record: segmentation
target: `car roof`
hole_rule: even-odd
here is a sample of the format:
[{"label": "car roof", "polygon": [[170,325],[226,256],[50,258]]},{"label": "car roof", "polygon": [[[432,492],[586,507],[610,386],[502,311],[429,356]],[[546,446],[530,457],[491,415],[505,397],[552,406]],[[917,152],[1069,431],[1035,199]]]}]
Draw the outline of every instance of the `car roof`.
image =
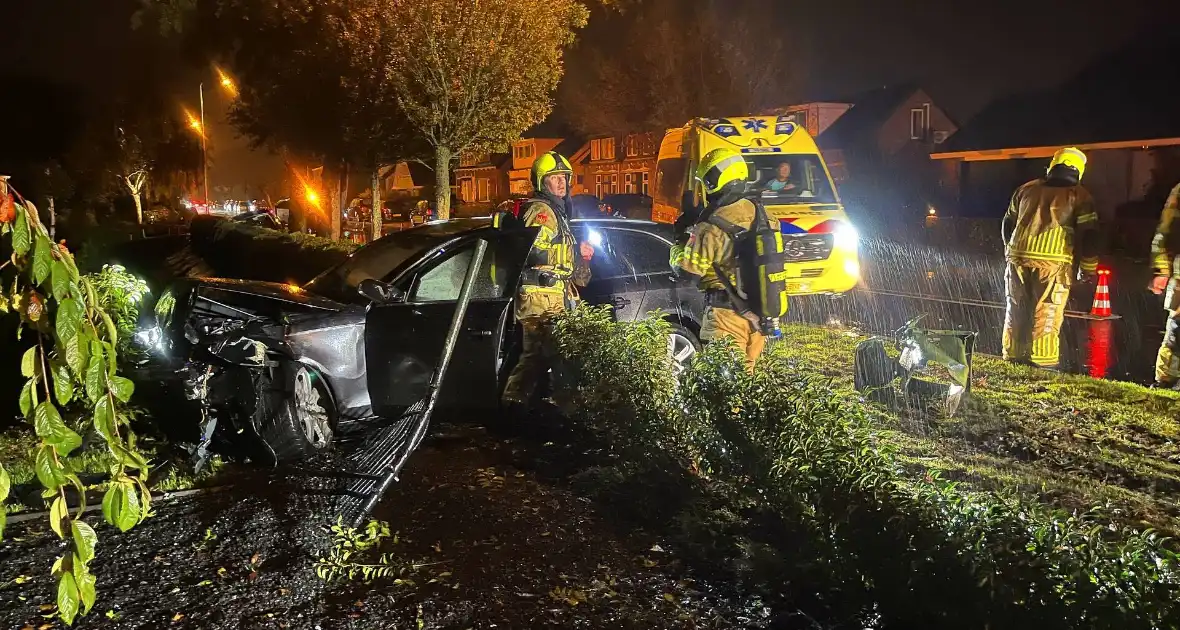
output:
[{"label": "car roof", "polygon": [[647,232],[667,237],[672,232],[672,225],[646,220],[631,219],[612,217],[604,217],[602,218],[584,218],[574,219],[570,222],[575,225],[587,225],[600,227],[630,229]]}]

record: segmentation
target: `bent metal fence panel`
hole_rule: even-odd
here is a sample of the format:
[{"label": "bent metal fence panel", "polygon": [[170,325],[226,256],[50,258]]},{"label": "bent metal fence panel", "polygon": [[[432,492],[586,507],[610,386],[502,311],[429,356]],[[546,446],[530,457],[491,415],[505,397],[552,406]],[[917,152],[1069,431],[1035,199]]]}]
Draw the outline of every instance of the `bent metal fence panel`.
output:
[{"label": "bent metal fence panel", "polygon": [[488,246],[487,240],[480,240],[474,255],[469,263],[449,329],[445,338],[443,350],[424,395],[393,422],[371,431],[352,449],[344,449],[342,460],[344,470],[337,474],[337,496],[333,518],[341,517],[346,525],[358,528],[376,506],[398,476],[409,457],[420,445],[426,433],[438,399],[439,392],[465,319],[472,292]]}]

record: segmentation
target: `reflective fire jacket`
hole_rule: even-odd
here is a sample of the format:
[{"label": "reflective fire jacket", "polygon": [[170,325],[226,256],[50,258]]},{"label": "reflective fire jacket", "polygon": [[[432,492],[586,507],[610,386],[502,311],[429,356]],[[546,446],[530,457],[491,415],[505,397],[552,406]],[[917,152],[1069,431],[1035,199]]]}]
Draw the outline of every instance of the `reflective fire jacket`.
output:
[{"label": "reflective fire jacket", "polygon": [[1097,235],[1097,216],[1093,200],[1089,192],[1079,184],[1037,179],[1023,185],[1016,190],[1004,217],[1002,230],[1006,248],[1006,258],[1017,265],[1073,264],[1075,255],[1081,257],[1080,264],[1083,271],[1092,273],[1098,268],[1095,242]]}]

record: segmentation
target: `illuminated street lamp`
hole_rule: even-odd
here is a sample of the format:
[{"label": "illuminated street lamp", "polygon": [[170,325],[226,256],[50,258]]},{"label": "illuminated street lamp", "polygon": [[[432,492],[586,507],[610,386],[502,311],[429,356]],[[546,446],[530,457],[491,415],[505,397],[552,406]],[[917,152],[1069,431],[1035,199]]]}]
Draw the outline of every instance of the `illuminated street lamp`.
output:
[{"label": "illuminated street lamp", "polygon": [[232,78],[219,67],[215,67],[221,87],[233,98],[237,98],[238,94],[238,89]]},{"label": "illuminated street lamp", "polygon": [[[202,144],[203,177],[204,199],[207,208],[210,202],[209,196],[207,150],[207,127],[205,121],[205,114],[203,90],[203,82],[199,86],[200,116],[198,120],[190,115],[190,126],[201,136]],[[237,88],[234,82],[223,70],[215,66],[220,85],[231,97],[236,98],[238,94]]]}]

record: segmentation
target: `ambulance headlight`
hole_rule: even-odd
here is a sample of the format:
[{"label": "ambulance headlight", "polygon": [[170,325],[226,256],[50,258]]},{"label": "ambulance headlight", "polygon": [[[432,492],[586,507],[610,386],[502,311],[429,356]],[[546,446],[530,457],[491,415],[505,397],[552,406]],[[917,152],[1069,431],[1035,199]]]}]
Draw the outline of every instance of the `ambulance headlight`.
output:
[{"label": "ambulance headlight", "polygon": [[850,224],[844,223],[833,232],[834,246],[839,249],[852,250],[857,249],[859,242],[859,235],[856,229]]}]

